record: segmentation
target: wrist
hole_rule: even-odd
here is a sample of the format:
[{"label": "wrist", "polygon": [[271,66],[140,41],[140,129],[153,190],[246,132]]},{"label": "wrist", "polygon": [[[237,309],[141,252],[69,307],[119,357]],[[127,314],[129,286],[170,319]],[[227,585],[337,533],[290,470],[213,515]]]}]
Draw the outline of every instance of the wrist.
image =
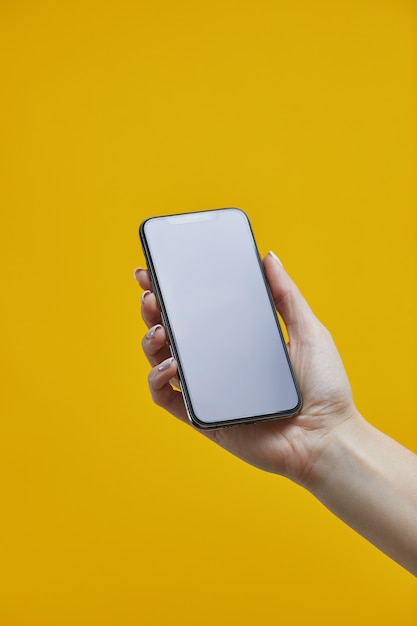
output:
[{"label": "wrist", "polygon": [[332,426],[325,434],[321,434],[314,455],[314,461],[306,478],[303,482],[304,487],[322,501],[327,488],[332,485],[340,479],[344,480],[347,474],[353,470],[354,460],[360,454],[361,448],[366,440],[372,436],[369,431],[373,429],[354,407],[352,413]]}]

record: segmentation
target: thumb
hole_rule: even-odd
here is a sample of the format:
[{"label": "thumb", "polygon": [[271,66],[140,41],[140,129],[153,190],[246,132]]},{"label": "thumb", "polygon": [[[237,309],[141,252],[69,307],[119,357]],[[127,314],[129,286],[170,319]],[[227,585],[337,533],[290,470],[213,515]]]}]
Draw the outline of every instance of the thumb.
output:
[{"label": "thumb", "polygon": [[266,275],[277,310],[283,319],[289,334],[290,340],[301,339],[303,334],[307,332],[317,321],[309,306],[297,287],[286,272],[278,259],[271,251],[263,260]]}]

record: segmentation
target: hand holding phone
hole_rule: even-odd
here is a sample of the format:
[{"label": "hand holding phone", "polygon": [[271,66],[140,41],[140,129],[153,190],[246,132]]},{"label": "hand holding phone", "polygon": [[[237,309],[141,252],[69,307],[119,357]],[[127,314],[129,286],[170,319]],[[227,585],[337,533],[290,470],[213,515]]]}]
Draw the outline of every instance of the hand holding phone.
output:
[{"label": "hand holding phone", "polygon": [[[303,393],[303,408],[293,419],[273,420],[203,431],[206,436],[236,456],[258,468],[285,476],[306,488],[334,513],[392,558],[417,576],[417,543],[415,539],[417,504],[415,484],[416,468],[416,455],[374,428],[361,417],[354,404],[348,380],[339,355],[329,332],[317,319],[295,285],[282,267],[270,254],[263,261],[266,275],[274,301],[287,327],[289,338],[289,350]],[[143,301],[142,312],[145,322],[152,329],[143,340],[144,351],[153,367],[149,376],[149,386],[155,402],[183,421],[189,421],[182,394],[169,384],[177,369],[176,361],[168,356],[167,338],[155,297],[151,290]],[[150,291],[152,287],[148,271],[135,271],[135,276],[143,289]]]},{"label": "hand holding phone", "polygon": [[[339,355],[329,332],[317,319],[284,268],[269,254],[262,260],[266,277],[276,306],[287,328],[289,337],[288,349],[303,395],[303,408],[295,417],[234,426],[230,428],[200,430],[208,437],[235,455],[258,468],[286,476],[298,483],[304,483],[313,477],[311,464],[316,460],[321,448],[332,435],[334,429],[355,411],[349,384]],[[152,287],[149,271],[137,270],[135,275],[145,294],[142,303],[142,316],[149,330],[142,340],[143,350],[152,367],[148,377],[151,394],[155,403],[183,422],[190,423],[182,393],[170,384],[177,373],[177,362],[171,358],[166,330],[161,324],[161,313]],[[197,333],[197,342],[203,330]],[[224,355],[229,362],[231,355]],[[161,364],[167,364],[161,371]]]}]

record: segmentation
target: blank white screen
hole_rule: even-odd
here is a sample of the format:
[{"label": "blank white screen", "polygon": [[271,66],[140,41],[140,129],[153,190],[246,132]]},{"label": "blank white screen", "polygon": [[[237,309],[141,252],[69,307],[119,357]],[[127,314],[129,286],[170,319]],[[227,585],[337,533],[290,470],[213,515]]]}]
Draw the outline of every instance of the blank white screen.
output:
[{"label": "blank white screen", "polygon": [[294,410],[299,400],[280,335],[275,314],[268,295],[248,220],[245,214],[237,209],[224,209],[174,217],[152,218],[145,223],[144,231],[181,366],[183,380],[188,390],[193,411],[200,422],[210,423],[277,414]]}]

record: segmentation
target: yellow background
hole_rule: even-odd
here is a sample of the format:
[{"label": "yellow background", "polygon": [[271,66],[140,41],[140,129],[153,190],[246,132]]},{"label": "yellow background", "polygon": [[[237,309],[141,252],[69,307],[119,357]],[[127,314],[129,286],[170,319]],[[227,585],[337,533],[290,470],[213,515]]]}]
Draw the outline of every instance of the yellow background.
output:
[{"label": "yellow background", "polygon": [[273,248],[335,338],[350,377],[359,409],[372,423],[415,451],[417,447],[415,384],[417,368],[416,297],[416,4],[410,0],[355,0],[152,2],[115,1],[1,1],[0,6],[1,153],[0,157],[2,340],[0,450],[1,509],[0,526],[0,624],[7,626],[73,626],[304,624],[416,624],[417,612],[416,580],[335,518],[309,494],[279,477],[267,475],[243,464],[153,406],[147,393],[147,365],[140,348],[139,292],[131,270],[143,262],[136,227],[147,215],[237,205],[249,213],[262,255]]}]

